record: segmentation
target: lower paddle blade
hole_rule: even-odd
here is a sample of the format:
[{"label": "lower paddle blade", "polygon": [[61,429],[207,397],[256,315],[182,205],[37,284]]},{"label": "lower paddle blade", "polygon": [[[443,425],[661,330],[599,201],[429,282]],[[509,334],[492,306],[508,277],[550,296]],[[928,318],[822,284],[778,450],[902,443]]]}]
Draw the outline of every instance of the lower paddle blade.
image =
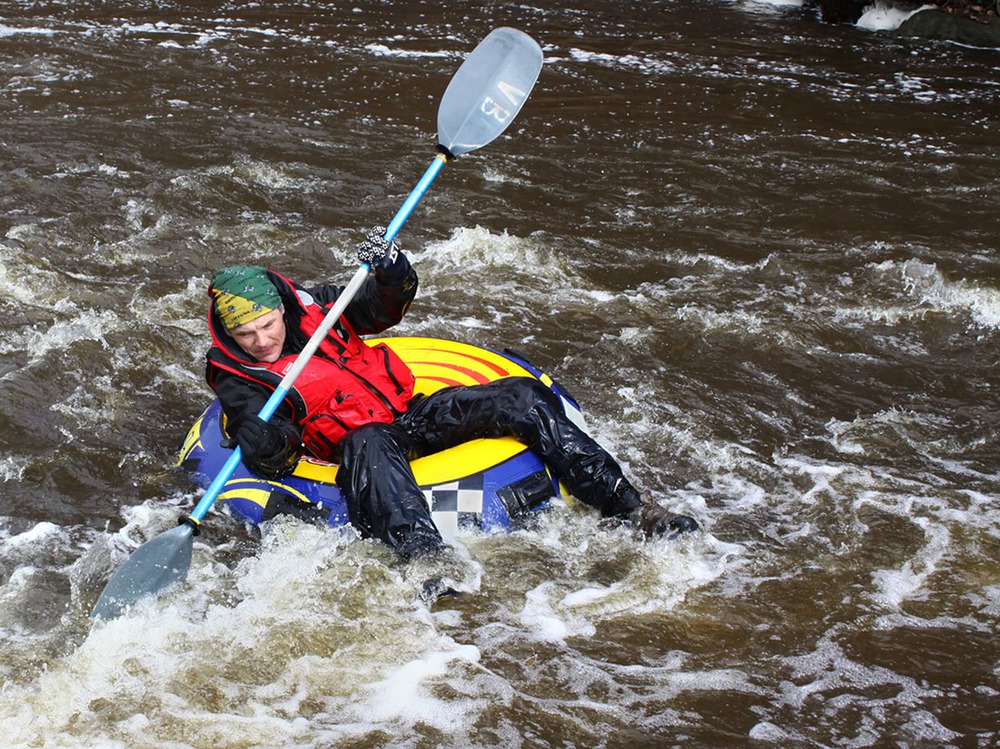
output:
[{"label": "lower paddle blade", "polygon": [[125,562],[110,579],[91,613],[91,617],[98,617],[109,620],[117,617],[143,598],[156,594],[173,584],[185,579],[191,563],[194,530],[188,525],[180,525],[158,535],[139,547]]},{"label": "lower paddle blade", "polygon": [[467,57],[448,85],[438,110],[438,143],[456,156],[478,149],[492,141],[503,132],[521,109],[536,81],[543,63],[543,53],[538,44],[524,32],[508,27],[494,29]]}]

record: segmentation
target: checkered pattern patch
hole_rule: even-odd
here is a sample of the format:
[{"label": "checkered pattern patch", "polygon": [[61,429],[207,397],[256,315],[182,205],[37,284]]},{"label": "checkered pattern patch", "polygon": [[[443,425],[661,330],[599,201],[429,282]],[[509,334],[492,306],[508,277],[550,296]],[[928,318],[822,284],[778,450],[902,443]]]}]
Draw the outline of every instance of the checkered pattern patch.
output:
[{"label": "checkered pattern patch", "polygon": [[452,482],[431,487],[421,487],[431,508],[434,521],[443,535],[455,534],[460,528],[469,528],[480,529],[483,509],[483,474],[481,473]]}]

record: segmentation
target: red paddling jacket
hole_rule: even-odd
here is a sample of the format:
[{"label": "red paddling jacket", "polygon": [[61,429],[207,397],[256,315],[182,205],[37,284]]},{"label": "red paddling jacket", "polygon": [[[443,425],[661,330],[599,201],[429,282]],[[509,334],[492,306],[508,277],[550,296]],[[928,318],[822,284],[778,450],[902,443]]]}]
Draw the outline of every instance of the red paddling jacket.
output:
[{"label": "red paddling jacket", "polygon": [[[288,449],[278,462],[290,470],[301,453],[302,445],[320,459],[337,460],[337,444],[347,431],[371,422],[389,423],[405,410],[413,393],[414,377],[407,365],[385,344],[369,345],[360,336],[379,333],[400,322],[416,293],[418,276],[401,251],[392,265],[369,277],[301,373],[270,422],[282,428],[288,438]],[[244,417],[257,415],[344,288],[328,285],[308,289],[273,271],[267,271],[283,302],[286,338],[282,356],[272,364],[258,362],[247,355],[230,336],[216,310],[213,296],[208,318],[213,344],[207,354],[206,379],[220,400],[227,419],[226,432],[234,435]],[[266,475],[287,472],[271,464],[249,467]]]}]

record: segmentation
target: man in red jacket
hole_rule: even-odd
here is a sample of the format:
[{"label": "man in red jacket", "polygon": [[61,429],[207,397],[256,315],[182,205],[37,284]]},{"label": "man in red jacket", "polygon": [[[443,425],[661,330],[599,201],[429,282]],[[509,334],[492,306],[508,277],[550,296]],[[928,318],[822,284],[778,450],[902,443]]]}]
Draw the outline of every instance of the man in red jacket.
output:
[{"label": "man in red jacket", "polygon": [[307,288],[265,268],[242,266],[220,269],[211,277],[209,321],[213,342],[207,356],[207,380],[220,399],[232,434],[248,467],[265,477],[278,478],[291,472],[303,451],[341,465],[336,481],[347,502],[349,518],[362,535],[379,538],[410,560],[444,545],[423,494],[413,476],[408,461],[478,438],[514,436],[536,452],[575,497],[599,510],[604,517],[632,523],[648,536],[672,536],[698,528],[693,518],[673,514],[642,497],[623,474],[617,462],[588,435],[566,417],[557,394],[532,377],[508,378],[482,385],[445,388],[430,395],[413,397],[414,374],[386,345],[368,345],[360,336],[380,333],[401,320],[417,291],[417,274],[398,247],[386,242],[380,226],[368,234],[357,255],[374,270],[314,355],[268,423],[256,416],[343,289],[332,285]]}]

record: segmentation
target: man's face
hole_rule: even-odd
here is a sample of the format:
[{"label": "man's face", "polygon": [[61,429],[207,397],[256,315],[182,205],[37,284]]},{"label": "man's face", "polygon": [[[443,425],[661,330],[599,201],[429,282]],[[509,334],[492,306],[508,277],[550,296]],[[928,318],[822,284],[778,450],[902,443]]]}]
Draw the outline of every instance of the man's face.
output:
[{"label": "man's face", "polygon": [[274,363],[281,355],[286,335],[282,306],[234,329],[229,334],[244,352],[257,361],[267,363]]}]

